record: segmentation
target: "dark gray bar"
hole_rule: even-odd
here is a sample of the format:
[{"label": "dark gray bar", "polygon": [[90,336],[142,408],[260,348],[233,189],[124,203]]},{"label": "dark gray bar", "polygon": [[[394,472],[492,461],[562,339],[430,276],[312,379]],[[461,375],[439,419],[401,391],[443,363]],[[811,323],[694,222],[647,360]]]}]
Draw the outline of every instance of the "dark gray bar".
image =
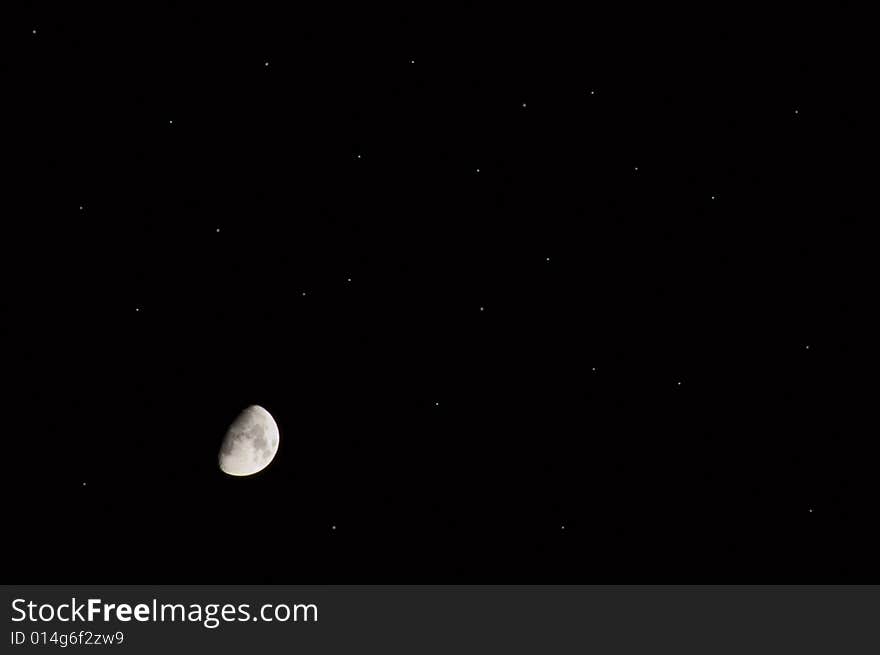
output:
[{"label": "dark gray bar", "polygon": [[[161,586],[61,587],[37,586],[4,586],[3,591],[7,630],[2,651],[22,654],[39,650],[145,653],[380,653],[384,655],[426,653],[700,653],[773,653],[880,653],[880,587],[438,587]],[[154,620],[161,605],[182,604],[188,619],[181,622],[180,608],[165,608],[165,621]],[[56,611],[67,619],[73,597],[83,620],[58,621]],[[222,608],[211,609],[214,604],[235,606],[215,628],[209,614],[220,621]],[[93,603],[94,616],[88,621],[88,599],[102,599]],[[46,622],[29,620],[42,612]],[[144,621],[133,620],[135,610]]]}]

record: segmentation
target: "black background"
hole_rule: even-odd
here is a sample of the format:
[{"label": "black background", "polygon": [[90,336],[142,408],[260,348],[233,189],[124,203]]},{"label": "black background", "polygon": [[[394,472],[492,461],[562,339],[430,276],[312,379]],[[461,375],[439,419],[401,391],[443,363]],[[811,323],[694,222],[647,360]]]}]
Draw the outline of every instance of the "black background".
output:
[{"label": "black background", "polygon": [[[865,56],[850,7],[750,12],[738,4],[707,10],[623,7],[615,14],[587,5],[581,12],[447,3],[432,9],[329,6],[321,12],[283,4],[42,3],[3,19],[2,357],[10,419],[3,434],[10,576],[22,582],[578,582],[805,582],[877,580],[875,446],[856,409],[866,400],[863,325],[867,249],[856,196],[865,183],[858,64]],[[218,444],[232,418],[249,403],[265,406],[281,426],[281,446],[274,463],[253,478],[229,478],[217,469]]]}]

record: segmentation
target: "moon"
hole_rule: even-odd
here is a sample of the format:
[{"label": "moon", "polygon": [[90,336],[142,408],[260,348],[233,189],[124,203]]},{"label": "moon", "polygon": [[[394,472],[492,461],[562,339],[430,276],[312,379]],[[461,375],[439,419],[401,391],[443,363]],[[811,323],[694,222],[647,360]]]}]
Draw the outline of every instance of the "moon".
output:
[{"label": "moon", "polygon": [[264,469],[273,459],[279,447],[279,429],[271,414],[261,406],[253,405],[243,410],[232,423],[225,435],[219,453],[219,467],[224,473],[234,476],[245,476],[252,475]]}]

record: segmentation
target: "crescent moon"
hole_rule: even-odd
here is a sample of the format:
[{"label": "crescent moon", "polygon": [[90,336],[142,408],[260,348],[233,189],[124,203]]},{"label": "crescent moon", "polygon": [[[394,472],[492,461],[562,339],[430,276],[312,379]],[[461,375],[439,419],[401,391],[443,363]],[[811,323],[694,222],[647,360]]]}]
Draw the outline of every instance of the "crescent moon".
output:
[{"label": "crescent moon", "polygon": [[278,426],[269,412],[258,405],[253,405],[242,411],[227,430],[221,446],[218,459],[220,468],[224,473],[234,476],[245,476],[252,475],[264,469],[273,459],[278,449],[280,437]]}]

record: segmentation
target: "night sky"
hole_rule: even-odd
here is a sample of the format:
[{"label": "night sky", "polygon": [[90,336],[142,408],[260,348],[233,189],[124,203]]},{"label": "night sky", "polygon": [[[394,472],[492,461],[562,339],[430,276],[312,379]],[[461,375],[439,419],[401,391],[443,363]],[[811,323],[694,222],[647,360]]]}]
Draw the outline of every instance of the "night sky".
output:
[{"label": "night sky", "polygon": [[[321,11],[286,3],[226,5],[167,3],[35,3],[2,19],[3,207],[0,211],[0,369],[7,384],[3,455],[5,541],[10,582],[175,583],[676,583],[875,582],[880,579],[875,436],[857,414],[867,395],[864,342],[869,250],[855,190],[866,185],[859,96],[867,82],[852,63],[865,58],[847,5],[775,16],[732,5],[713,12],[584,9],[582,13],[447,3],[430,10],[334,6]],[[233,479],[216,466],[221,438],[234,416],[251,403],[266,407],[281,427],[281,447],[272,465],[253,477]]]}]

